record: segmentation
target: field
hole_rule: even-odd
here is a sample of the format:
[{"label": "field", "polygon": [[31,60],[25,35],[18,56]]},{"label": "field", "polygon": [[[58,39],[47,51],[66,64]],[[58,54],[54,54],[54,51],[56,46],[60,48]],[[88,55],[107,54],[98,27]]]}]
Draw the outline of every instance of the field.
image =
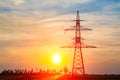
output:
[{"label": "field", "polygon": [[52,75],[43,75],[35,74],[29,75],[31,74],[27,75],[15,75],[11,74],[13,75],[8,74],[10,75],[6,75],[4,74],[5,75],[1,74],[0,75],[0,80],[120,80],[120,75],[86,75],[85,77],[81,76],[76,76],[72,77],[69,75],[62,75],[58,74],[54,75],[56,74]]}]

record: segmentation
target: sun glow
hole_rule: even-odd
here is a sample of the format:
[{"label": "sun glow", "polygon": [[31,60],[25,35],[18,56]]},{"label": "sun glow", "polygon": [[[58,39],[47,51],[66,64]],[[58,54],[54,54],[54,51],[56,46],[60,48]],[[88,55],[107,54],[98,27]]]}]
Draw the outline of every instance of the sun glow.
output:
[{"label": "sun glow", "polygon": [[54,62],[52,63],[60,63],[61,61],[61,57],[60,56],[56,54],[57,55],[53,55],[52,61]]}]

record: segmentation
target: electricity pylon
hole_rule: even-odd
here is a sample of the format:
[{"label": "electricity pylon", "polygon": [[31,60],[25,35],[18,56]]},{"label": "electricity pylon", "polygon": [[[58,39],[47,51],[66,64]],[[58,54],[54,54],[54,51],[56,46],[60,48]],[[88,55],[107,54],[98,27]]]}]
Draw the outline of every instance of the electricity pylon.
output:
[{"label": "electricity pylon", "polygon": [[72,75],[80,74],[81,75],[85,75],[85,70],[83,58],[82,48],[97,48],[95,46],[87,45],[82,43],[81,30],[90,30],[90,31],[93,29],[85,28],[82,26],[81,25],[81,21],[85,21],[84,20],[80,20],[79,11],[77,11],[77,13],[76,20],[73,20],[77,23],[76,24],[73,28],[65,29],[65,31],[74,30],[75,32],[75,34],[74,45],[63,46],[62,48],[74,48],[74,55],[73,60],[72,71]]}]

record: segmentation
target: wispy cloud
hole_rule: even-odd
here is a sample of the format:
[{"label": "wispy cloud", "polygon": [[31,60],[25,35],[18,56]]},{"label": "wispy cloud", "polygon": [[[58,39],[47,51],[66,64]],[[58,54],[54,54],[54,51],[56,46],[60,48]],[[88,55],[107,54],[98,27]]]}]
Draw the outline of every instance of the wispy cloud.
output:
[{"label": "wispy cloud", "polygon": [[16,5],[20,5],[20,4],[24,3],[24,0],[10,0]]}]

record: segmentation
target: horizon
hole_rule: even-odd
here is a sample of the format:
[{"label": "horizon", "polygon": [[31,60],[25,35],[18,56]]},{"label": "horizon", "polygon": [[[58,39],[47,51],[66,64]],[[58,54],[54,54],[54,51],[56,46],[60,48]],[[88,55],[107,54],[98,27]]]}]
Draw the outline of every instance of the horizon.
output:
[{"label": "horizon", "polygon": [[[80,19],[86,21],[81,22],[81,25],[94,30],[90,31],[82,31],[82,36],[84,40],[84,43],[87,44],[93,45],[99,47],[94,49],[91,48],[87,49],[83,49],[83,55],[85,67],[85,70],[87,74],[120,74],[120,19],[120,0],[78,0],[80,1],[74,0],[70,0],[72,1],[66,0],[51,0],[53,1],[45,0],[1,0],[0,3],[0,72],[5,69],[32,69],[40,68],[44,70],[51,69],[56,69],[61,70],[64,66],[68,67],[69,72],[72,68],[73,54],[74,49],[65,49],[61,48],[61,46],[70,45],[72,44],[74,36],[74,32],[64,32],[64,29],[69,28],[75,25],[75,24],[76,23],[71,21],[76,19],[76,11],[79,10],[80,12]],[[53,59],[55,55],[58,55],[57,58],[60,58],[57,62]]]}]

